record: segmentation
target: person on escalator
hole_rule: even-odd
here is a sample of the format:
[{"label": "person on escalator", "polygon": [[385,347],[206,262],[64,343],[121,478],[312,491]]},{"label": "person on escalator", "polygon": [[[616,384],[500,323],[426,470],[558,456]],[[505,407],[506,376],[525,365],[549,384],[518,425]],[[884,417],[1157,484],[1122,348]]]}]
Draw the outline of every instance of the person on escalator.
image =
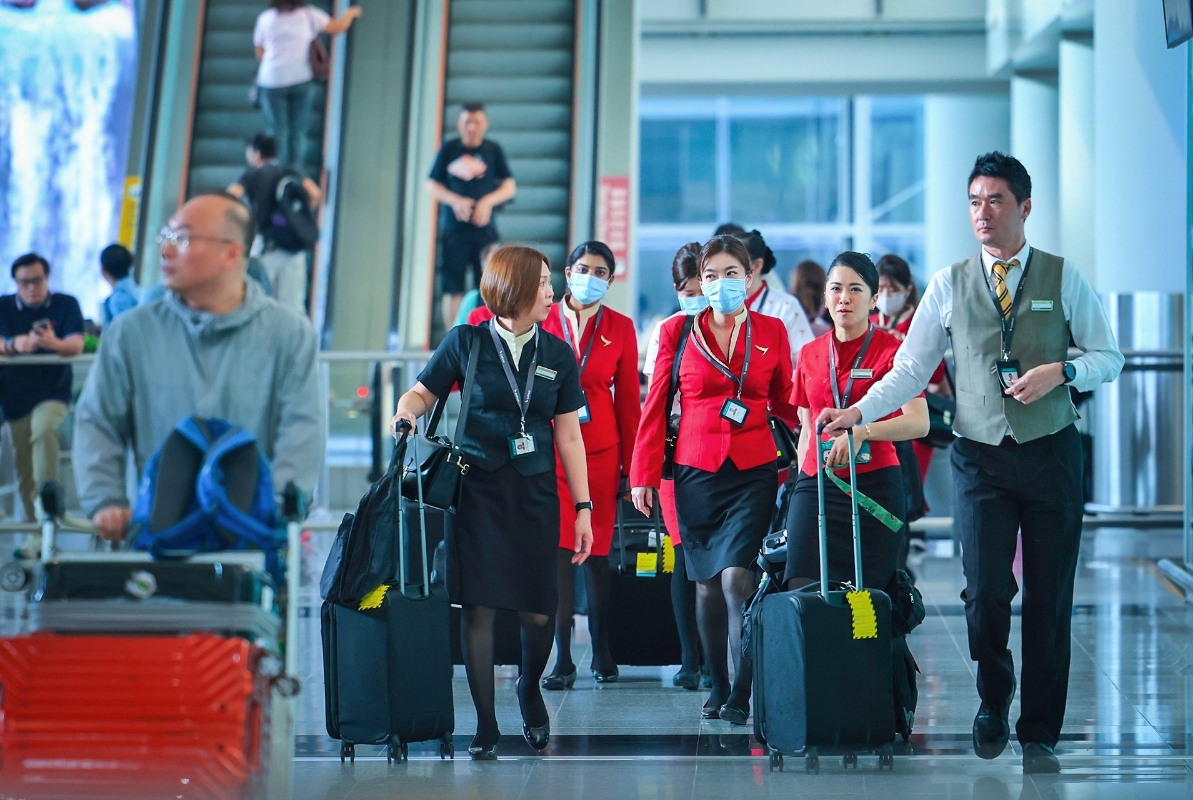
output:
[{"label": "person on escalator", "polygon": [[255,56],[259,63],[255,83],[261,107],[266,119],[268,133],[278,139],[280,163],[301,167],[305,164],[303,142],[311,125],[315,99],[316,78],[312,63],[313,51],[322,54],[314,58],[326,64],[327,54],[317,42],[321,34],[334,36],[347,32],[363,11],[359,5],[350,6],[339,18],[333,18],[324,10],[307,5],[306,0],[271,0],[269,8],[258,15],[253,34]]},{"label": "person on escalator", "polygon": [[449,210],[443,217],[441,236],[441,266],[442,318],[446,326],[456,319],[465,289],[465,275],[471,270],[474,286],[479,286],[482,269],[481,253],[500,238],[492,218],[493,210],[515,197],[516,185],[502,149],[498,143],[485,138],[488,122],[483,103],[465,103],[456,119],[459,138],[444,141],[431,170],[426,187],[431,197]]}]

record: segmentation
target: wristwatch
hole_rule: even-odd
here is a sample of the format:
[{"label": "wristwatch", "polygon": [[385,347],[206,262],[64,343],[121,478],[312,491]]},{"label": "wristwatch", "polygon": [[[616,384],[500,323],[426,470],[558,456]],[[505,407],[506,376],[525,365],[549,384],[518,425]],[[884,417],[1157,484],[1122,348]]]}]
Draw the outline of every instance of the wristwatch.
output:
[{"label": "wristwatch", "polygon": [[579,502],[575,504],[575,510],[577,514],[582,510],[588,509],[591,513],[593,510],[593,505],[591,501],[585,501],[583,502]]},{"label": "wristwatch", "polygon": [[1062,362],[1063,382],[1065,384],[1070,384],[1076,377],[1075,365],[1072,362],[1067,361]]}]

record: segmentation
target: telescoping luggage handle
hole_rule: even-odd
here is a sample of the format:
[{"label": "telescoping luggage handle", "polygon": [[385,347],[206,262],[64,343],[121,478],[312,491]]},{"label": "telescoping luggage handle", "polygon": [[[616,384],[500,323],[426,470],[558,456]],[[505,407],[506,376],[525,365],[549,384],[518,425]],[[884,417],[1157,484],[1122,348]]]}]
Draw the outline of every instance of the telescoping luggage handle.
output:
[{"label": "telescoping luggage handle", "polygon": [[[664,574],[664,555],[663,538],[665,530],[661,517],[661,511],[658,492],[653,492],[653,498],[651,520],[655,527],[656,551],[656,565],[655,578]],[[627,570],[626,557],[626,550],[623,533],[623,517],[620,499],[616,505],[616,528],[619,552],[619,568],[621,573],[625,574]]]},{"label": "telescoping luggage handle", "polygon": [[[401,438],[395,447],[395,456],[394,463],[398,464],[399,473],[395,481],[396,491],[396,506],[395,510],[399,557],[397,580],[402,595],[406,597],[406,546],[401,492],[400,488],[402,476],[400,473],[404,459],[396,459],[397,450],[406,448],[412,440],[414,444],[414,464],[422,464],[419,454],[419,436],[412,436],[413,427],[407,420],[399,420],[398,429]],[[422,583],[420,597],[427,597],[431,594],[426,553],[427,547],[425,517],[425,508],[421,470],[414,468],[419,516],[419,524],[421,541]]]},{"label": "telescoping luggage handle", "polygon": [[[827,543],[827,523],[825,503],[825,475],[828,468],[820,451],[823,432],[825,423],[817,424],[816,447],[817,464],[818,524],[821,583],[821,593],[827,600],[829,593]],[[859,509],[857,495],[856,459],[854,450],[852,428],[845,430],[848,441],[849,467],[849,479],[855,572],[855,589],[859,591],[863,588],[862,577],[862,553]]]}]

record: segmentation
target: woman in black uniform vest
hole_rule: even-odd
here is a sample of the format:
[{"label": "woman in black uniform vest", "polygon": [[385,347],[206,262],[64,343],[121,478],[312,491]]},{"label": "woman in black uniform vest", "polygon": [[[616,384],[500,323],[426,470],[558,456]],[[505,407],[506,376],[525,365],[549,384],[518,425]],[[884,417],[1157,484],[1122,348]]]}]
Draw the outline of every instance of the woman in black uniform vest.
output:
[{"label": "woman in black uniform vest", "polygon": [[452,603],[462,606],[461,636],[466,670],[479,724],[468,751],[475,760],[493,760],[500,735],[496,719],[493,662],[493,628],[496,608],[518,611],[522,627],[522,672],[517,689],[525,739],[535,751],[547,747],[550,720],[538,685],[550,654],[557,597],[556,556],[558,549],[560,516],[554,457],[557,447],[572,495],[576,500],[575,563],[583,563],[592,548],[591,513],[584,446],[577,411],[584,405],[576,357],[565,342],[538,329],[554,302],[547,257],[528,247],[506,246],[495,252],[481,280],[480,293],[496,317],[483,325],[453,327],[412,389],[401,397],[390,431],[401,418],[413,423],[458,384],[462,385],[471,348],[479,348],[470,410],[459,445],[469,466],[456,514],[446,516],[447,586]]}]

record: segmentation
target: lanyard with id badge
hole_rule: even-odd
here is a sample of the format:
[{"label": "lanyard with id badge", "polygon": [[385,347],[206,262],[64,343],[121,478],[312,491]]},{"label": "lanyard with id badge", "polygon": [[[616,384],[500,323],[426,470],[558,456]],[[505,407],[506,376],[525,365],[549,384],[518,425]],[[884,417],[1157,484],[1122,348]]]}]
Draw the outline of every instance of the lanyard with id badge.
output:
[{"label": "lanyard with id badge", "polygon": [[[535,453],[537,449],[535,436],[526,431],[526,416],[530,402],[535,378],[540,369],[538,365],[539,345],[539,331],[536,325],[534,341],[535,349],[529,368],[524,396],[519,390],[514,372],[506,355],[505,349],[496,328],[497,322],[493,317],[490,321],[490,331],[505,374],[519,408],[520,416],[520,429],[517,435],[508,438],[511,459]],[[544,376],[553,380],[555,372],[543,368]]]},{"label": "lanyard with id badge", "polygon": [[1030,251],[1023,269],[1009,313],[1004,317],[994,286],[983,267],[983,273],[990,296],[1000,320],[1001,344],[1001,357],[991,369],[991,372],[997,376],[1000,386],[1004,391],[1011,388],[1011,384],[1020,378],[1020,366],[1018,360],[1009,358],[1018,310],[1030,264],[1034,251]]},{"label": "lanyard with id badge", "polygon": [[[592,351],[593,345],[598,336],[600,322],[603,316],[604,306],[602,305],[598,310],[593,323],[592,335],[579,361],[579,375],[582,376]],[[570,325],[564,310],[564,304],[562,301],[559,305],[559,312],[565,340],[574,353],[577,349],[573,340]],[[588,423],[591,419],[586,394],[582,392],[583,405],[579,410],[579,423]],[[579,322],[579,314],[576,321]]]},{"label": "lanyard with id badge", "polygon": [[[848,407],[855,379],[870,379],[874,376],[872,369],[862,369],[861,365],[871,344],[874,333],[874,326],[870,325],[857,355],[852,365],[843,396],[840,390],[837,373],[836,340],[835,333],[830,335],[828,359],[829,363],[829,381],[835,409],[844,409]],[[855,464],[868,464],[871,459],[870,444],[868,440],[861,443],[856,455]],[[822,460],[827,461],[835,439],[821,440],[820,447]]]},{"label": "lanyard with id badge", "polygon": [[694,328],[692,334],[697,351],[719,372],[734,383],[737,388],[735,397],[726,398],[720,413],[721,417],[738,426],[744,425],[749,409],[741,400],[742,393],[748,372],[752,353],[752,322],[747,314],[745,325],[745,352],[741,376],[736,376],[718,359],[708,349],[701,337],[697,336]]}]

